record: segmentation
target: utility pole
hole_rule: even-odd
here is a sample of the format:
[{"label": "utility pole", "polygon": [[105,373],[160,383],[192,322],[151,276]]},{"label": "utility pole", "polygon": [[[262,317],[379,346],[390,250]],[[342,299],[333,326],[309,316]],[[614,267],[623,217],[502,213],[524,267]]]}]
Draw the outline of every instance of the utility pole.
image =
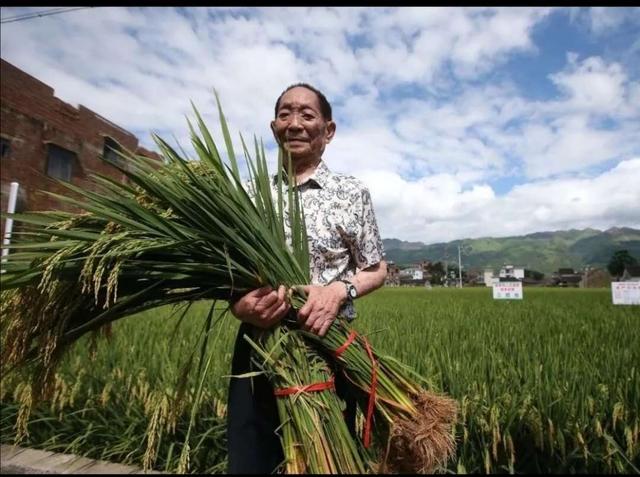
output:
[{"label": "utility pole", "polygon": [[588,288],[588,278],[590,267],[588,264],[585,268],[584,287],[587,288]]},{"label": "utility pole", "polygon": [[458,246],[458,254],[459,278],[459,288],[462,288],[462,277],[461,258],[461,248],[459,243]]},{"label": "utility pole", "polygon": [[[11,182],[8,203],[7,213],[12,215],[15,211],[16,205],[19,186],[19,183],[15,182]],[[4,236],[2,244],[7,247],[10,243],[13,225],[13,217],[7,217],[5,224]],[[8,260],[4,257],[9,254],[9,248],[3,248],[1,255],[3,257],[0,262],[4,263]],[[4,273],[6,269],[2,269],[0,273]]]},{"label": "utility pole", "polygon": [[448,274],[448,244],[445,244],[444,253],[445,271],[444,278],[445,280],[443,284],[445,287],[448,286],[449,275]]}]

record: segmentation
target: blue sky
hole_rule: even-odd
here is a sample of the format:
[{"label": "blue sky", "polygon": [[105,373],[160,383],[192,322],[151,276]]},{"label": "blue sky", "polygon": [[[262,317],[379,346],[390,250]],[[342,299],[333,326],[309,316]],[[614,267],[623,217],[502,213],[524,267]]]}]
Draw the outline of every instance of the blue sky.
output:
[{"label": "blue sky", "polygon": [[[82,104],[136,134],[144,145],[152,149],[151,130],[190,149],[185,115],[191,116],[189,101],[194,100],[213,130],[217,125],[212,89],[217,88],[233,132],[261,137],[275,160],[275,146],[268,126],[276,97],[287,85],[304,80],[323,90],[333,105],[338,132],[323,156],[331,169],[359,177],[370,189],[383,237],[430,243],[472,237],[513,235],[572,228],[625,226],[640,227],[640,186],[640,152],[640,8],[499,8],[471,7],[332,8],[316,7],[274,8],[152,8],[98,7],[1,25],[1,57],[53,87],[59,98],[72,104]],[[2,7],[3,19],[43,8]]]}]

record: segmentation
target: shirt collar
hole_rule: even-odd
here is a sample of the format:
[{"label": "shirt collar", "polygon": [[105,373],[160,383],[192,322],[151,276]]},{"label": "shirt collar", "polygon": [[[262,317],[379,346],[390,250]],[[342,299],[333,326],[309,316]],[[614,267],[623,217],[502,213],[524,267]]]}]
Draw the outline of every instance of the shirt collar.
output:
[{"label": "shirt collar", "polygon": [[[330,176],[331,172],[323,160],[321,160],[312,175],[308,177],[304,183],[298,185],[303,185],[308,183],[315,184],[321,188],[325,187]],[[277,184],[277,174],[274,174],[272,180],[274,185]],[[287,182],[287,175],[286,171],[283,171],[283,181]]]}]

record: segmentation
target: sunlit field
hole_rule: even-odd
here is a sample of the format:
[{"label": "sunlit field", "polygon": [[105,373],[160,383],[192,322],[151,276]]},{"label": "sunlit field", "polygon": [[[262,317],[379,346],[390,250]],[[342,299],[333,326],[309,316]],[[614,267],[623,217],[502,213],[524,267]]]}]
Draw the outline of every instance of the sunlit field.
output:
[{"label": "sunlit field", "polygon": [[[523,301],[494,301],[488,288],[461,289],[385,288],[357,301],[357,329],[368,334],[374,347],[409,364],[431,381],[433,389],[448,393],[459,401],[461,413],[457,430],[458,454],[445,471],[455,473],[637,473],[640,466],[640,376],[640,307],[612,305],[610,289],[542,289],[525,287]],[[189,438],[189,473],[224,473],[226,464],[225,416],[227,379],[237,324],[232,316],[221,317],[213,331],[208,349],[215,355],[204,384],[205,397],[195,413],[191,396],[198,384],[192,371],[180,406],[174,405],[183,367],[195,371],[200,361],[200,334],[210,303],[195,304],[178,327],[181,311],[165,307],[114,323],[112,338],[82,339],[60,368],[53,400],[34,406],[27,421],[19,417],[28,406],[26,385],[17,375],[3,376],[1,392],[1,442],[13,443],[18,436],[22,445],[171,471],[176,471],[190,419],[195,423]]]}]

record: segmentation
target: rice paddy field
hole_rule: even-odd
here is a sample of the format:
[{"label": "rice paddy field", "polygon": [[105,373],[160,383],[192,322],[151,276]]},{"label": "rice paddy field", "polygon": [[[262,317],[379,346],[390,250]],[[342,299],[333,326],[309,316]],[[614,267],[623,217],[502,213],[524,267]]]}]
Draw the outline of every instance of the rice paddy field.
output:
[{"label": "rice paddy field", "polygon": [[[358,301],[356,329],[367,334],[376,349],[397,357],[431,380],[433,388],[457,398],[460,406],[460,419],[456,429],[457,454],[444,473],[640,473],[640,309],[636,306],[612,306],[610,289],[557,289],[525,288],[523,301],[498,301],[491,298],[491,288],[462,289],[384,288]],[[22,445],[142,466],[166,472],[224,473],[226,464],[225,414],[227,382],[237,323],[233,317],[221,315],[210,337],[211,364],[204,382],[196,382],[193,373],[185,379],[179,369],[195,369],[207,356],[200,357],[198,342],[210,303],[194,304],[178,327],[180,312],[167,307],[126,318],[114,324],[111,338],[82,339],[66,358],[56,379],[56,391],[50,401],[33,405],[26,399],[28,384],[15,375],[3,375],[0,393],[0,423],[2,444],[19,441]],[[190,396],[202,384],[205,394],[197,407]],[[185,393],[177,397],[180,381],[187,383]],[[189,421],[195,425],[187,437]],[[180,459],[186,441],[189,449]]]}]

